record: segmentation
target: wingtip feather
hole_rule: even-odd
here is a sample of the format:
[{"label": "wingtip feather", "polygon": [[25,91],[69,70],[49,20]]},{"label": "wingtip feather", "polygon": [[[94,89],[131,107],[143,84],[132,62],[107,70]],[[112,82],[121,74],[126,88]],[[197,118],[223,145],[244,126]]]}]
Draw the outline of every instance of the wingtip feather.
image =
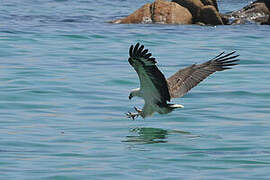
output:
[{"label": "wingtip feather", "polygon": [[133,45],[131,45],[129,50],[129,54],[131,58],[132,57],[133,49]]},{"label": "wingtip feather", "polygon": [[216,71],[222,71],[228,69],[232,69],[228,67],[238,65],[238,63],[235,63],[240,61],[240,59],[235,59],[241,55],[232,55],[237,51],[233,51],[231,52],[227,54],[223,55],[224,53],[221,54],[224,56],[217,55],[219,56],[215,56],[218,58],[214,58],[209,62],[213,62],[214,63],[213,65],[217,67]]},{"label": "wingtip feather", "polygon": [[134,48],[133,52],[136,53],[140,44],[138,43],[137,43]]},{"label": "wingtip feather", "polygon": [[144,45],[140,45],[140,43],[136,43],[136,45],[131,45],[130,50],[129,48],[129,52],[130,58],[135,59],[140,62],[144,65],[151,66],[157,63],[154,57],[150,57],[153,55],[150,53],[148,53],[148,49],[143,49],[145,48]]}]

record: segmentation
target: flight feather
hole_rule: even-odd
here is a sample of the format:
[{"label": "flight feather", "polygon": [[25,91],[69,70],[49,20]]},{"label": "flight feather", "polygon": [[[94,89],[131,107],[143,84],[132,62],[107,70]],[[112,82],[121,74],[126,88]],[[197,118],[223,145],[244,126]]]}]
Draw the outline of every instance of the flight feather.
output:
[{"label": "flight feather", "polygon": [[180,70],[170,77],[167,80],[170,96],[171,98],[175,98],[180,97],[186,94],[187,92],[213,73],[217,71],[222,71],[227,69],[231,69],[231,66],[237,65],[237,61],[239,61],[239,59],[235,59],[240,55],[234,55],[235,51],[232,52],[224,55],[224,52],[223,52],[217,56],[210,60],[204,63],[198,65],[194,64],[190,66]]},{"label": "flight feather", "polygon": [[[159,93],[160,103],[166,103],[166,101],[170,101],[170,96],[168,87],[167,82],[165,77],[162,73],[157,67],[156,65],[156,61],[154,57],[152,57],[152,54],[148,52],[148,49],[144,49],[144,46],[137,43],[134,47],[132,44],[129,50],[129,54],[130,56],[128,60],[131,65],[135,70],[139,76],[141,88],[142,90],[151,88],[150,85],[151,82]],[[149,82],[148,79],[150,80],[150,83]]]}]

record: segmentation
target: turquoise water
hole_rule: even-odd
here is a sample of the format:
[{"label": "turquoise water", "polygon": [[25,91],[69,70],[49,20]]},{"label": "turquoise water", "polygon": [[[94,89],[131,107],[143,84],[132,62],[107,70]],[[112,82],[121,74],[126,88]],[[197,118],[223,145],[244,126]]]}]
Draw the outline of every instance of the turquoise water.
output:
[{"label": "turquoise water", "polygon": [[[0,8],[0,156],[0,179],[154,179],[270,179],[270,82],[269,78],[270,60],[270,26],[249,25],[206,27],[191,25],[184,26],[168,25],[115,25],[104,23],[109,20],[125,16],[147,2],[142,0],[134,1],[95,1],[43,0],[35,1],[31,0],[21,1],[12,0],[2,2]],[[124,112],[133,111],[133,106],[142,107],[144,102],[140,99],[128,100],[129,90],[139,86],[137,75],[127,62],[129,45],[142,42],[157,59],[160,68],[167,77],[181,68],[192,64],[204,62],[223,51],[229,52],[235,50],[241,55],[241,62],[231,70],[215,73],[183,98],[176,99],[172,102],[182,104],[186,107],[166,115],[156,114],[152,117],[133,121],[125,117]],[[219,5],[222,12],[239,9],[249,1],[220,1]]]}]

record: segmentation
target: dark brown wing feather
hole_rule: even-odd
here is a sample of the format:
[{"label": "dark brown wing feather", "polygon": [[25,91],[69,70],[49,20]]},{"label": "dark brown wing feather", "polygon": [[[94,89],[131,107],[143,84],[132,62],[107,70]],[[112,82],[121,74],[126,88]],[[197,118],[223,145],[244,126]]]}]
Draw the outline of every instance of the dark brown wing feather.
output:
[{"label": "dark brown wing feather", "polygon": [[167,79],[169,90],[169,91],[171,98],[175,98],[180,97],[186,94],[187,92],[213,73],[217,71],[222,71],[227,69],[231,69],[231,66],[237,65],[236,62],[240,60],[239,59],[235,59],[240,55],[232,55],[236,52],[235,51],[228,54],[224,55],[224,52],[223,52],[217,56],[210,60],[204,63],[197,65],[195,64],[191,66],[181,69],[169,78]]},{"label": "dark brown wing feather", "polygon": [[148,77],[154,85],[155,87],[158,91],[160,95],[161,100],[162,101],[158,103],[166,103],[166,101],[170,101],[170,96],[166,79],[159,69],[157,67],[155,58],[151,57],[153,55],[150,53],[148,53],[148,49],[144,49],[144,46],[138,43],[134,46],[132,45],[129,50],[129,52],[130,58],[128,59],[129,63],[133,66],[136,71],[138,75],[140,80],[141,88],[149,88],[148,85],[144,79],[145,79],[144,74],[147,74]]}]

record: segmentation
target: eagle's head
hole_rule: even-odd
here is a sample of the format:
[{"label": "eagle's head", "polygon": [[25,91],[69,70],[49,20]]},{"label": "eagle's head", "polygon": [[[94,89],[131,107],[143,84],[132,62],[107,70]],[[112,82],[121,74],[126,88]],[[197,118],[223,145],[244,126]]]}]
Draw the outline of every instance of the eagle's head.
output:
[{"label": "eagle's head", "polygon": [[129,100],[131,100],[134,96],[138,96],[141,97],[140,92],[140,88],[135,88],[137,89],[132,89],[129,95]]}]

